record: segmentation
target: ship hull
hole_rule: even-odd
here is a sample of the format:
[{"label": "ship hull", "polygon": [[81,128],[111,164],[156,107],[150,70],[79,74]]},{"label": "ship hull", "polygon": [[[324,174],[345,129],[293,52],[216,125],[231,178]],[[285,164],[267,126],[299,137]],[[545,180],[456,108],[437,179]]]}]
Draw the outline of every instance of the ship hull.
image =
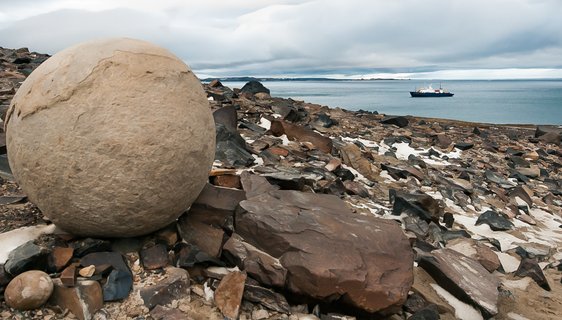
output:
[{"label": "ship hull", "polygon": [[410,92],[412,98],[413,97],[451,97],[454,95],[453,93],[445,92],[440,93],[438,92]]}]

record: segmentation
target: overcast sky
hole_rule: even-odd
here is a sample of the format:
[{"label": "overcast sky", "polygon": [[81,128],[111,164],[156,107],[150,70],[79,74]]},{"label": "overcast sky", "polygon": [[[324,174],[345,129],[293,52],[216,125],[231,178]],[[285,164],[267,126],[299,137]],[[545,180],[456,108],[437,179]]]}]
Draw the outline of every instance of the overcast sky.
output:
[{"label": "overcast sky", "polygon": [[11,48],[28,47],[34,51],[52,54],[72,44],[100,37],[129,37],[147,40],[167,48],[186,62],[200,76],[309,76],[364,77],[390,76],[410,78],[485,78],[562,77],[562,0],[314,0],[205,0],[201,1],[177,0],[0,0],[0,46]]}]

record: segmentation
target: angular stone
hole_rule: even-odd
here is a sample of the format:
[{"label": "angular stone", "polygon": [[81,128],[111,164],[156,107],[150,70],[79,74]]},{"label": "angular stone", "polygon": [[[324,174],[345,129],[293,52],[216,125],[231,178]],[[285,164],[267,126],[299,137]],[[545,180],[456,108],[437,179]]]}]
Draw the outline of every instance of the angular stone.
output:
[{"label": "angular stone", "polygon": [[247,172],[249,171],[243,171],[240,177],[244,191],[246,194],[243,200],[249,199],[255,196],[269,191],[278,190],[279,187],[268,182],[266,178]]},{"label": "angular stone", "polygon": [[427,306],[428,302],[423,298],[423,296],[415,292],[411,294],[410,294],[407,299],[403,306],[405,310],[411,313],[414,313],[422,309]]},{"label": "angular stone", "polygon": [[188,268],[194,267],[196,265],[202,265],[204,266],[209,265],[224,266],[223,262],[217,258],[210,255],[203,251],[195,245],[183,243],[181,243],[175,248],[176,254],[176,262],[175,264],[177,267]]},{"label": "angular stone", "polygon": [[231,211],[233,212],[241,201],[246,199],[246,195],[244,191],[235,189],[214,186],[210,184],[206,184],[202,191],[199,195],[197,199],[195,200],[194,205],[201,205],[206,207],[220,210]]},{"label": "angular stone", "polygon": [[473,143],[461,142],[459,143],[457,143],[453,146],[456,148],[465,151],[470,149],[473,148],[474,144]]},{"label": "angular stone", "polygon": [[248,82],[241,88],[240,92],[245,93],[249,93],[253,95],[261,92],[269,94],[270,90],[266,88],[263,84],[256,80],[252,80]]},{"label": "angular stone", "polygon": [[500,267],[501,263],[497,255],[488,247],[472,239],[466,238],[457,238],[447,242],[447,248],[454,250],[477,261],[485,268],[490,272],[492,272],[496,270]]},{"label": "angular stone", "polygon": [[477,254],[476,258],[479,263],[490,272],[497,270],[501,265],[499,258],[496,253],[488,247],[479,243],[476,248]]},{"label": "angular stone", "polygon": [[449,147],[451,145],[452,141],[450,137],[443,133],[441,133],[436,135],[434,141],[435,145],[441,148],[441,149],[445,149]]},{"label": "angular stone", "polygon": [[512,188],[516,186],[516,184],[504,178],[498,174],[489,170],[485,170],[485,175],[488,181],[493,182],[498,184],[502,187],[507,189]]},{"label": "angular stone", "polygon": [[77,265],[76,264],[72,264],[67,267],[61,272],[60,280],[63,285],[67,287],[71,287],[75,286],[76,282],[76,269]]},{"label": "angular stone", "polygon": [[180,236],[187,243],[195,245],[201,249],[204,252],[213,257],[219,258],[221,253],[225,233],[222,229],[202,222],[192,216],[188,213],[182,216],[178,222],[178,228]]},{"label": "angular stone", "polygon": [[287,269],[286,289],[297,294],[304,295],[317,299],[326,299],[330,297],[331,302],[342,296],[341,303],[372,312],[400,305],[404,302],[412,282],[413,255],[408,241],[397,224],[391,221],[354,214],[349,210],[344,202],[335,196],[280,190],[261,194],[240,203],[241,210],[236,216],[236,230],[248,243],[280,260],[282,266]]},{"label": "angular stone", "polygon": [[226,129],[230,131],[237,131],[237,113],[235,108],[232,104],[218,109],[213,112],[213,116],[215,123],[219,123],[225,126]]},{"label": "angular stone", "polygon": [[237,131],[230,131],[223,125],[219,123],[215,124],[216,130],[216,144],[215,159],[221,162],[228,167],[245,167],[250,165],[254,162],[254,158],[248,151],[245,140],[240,135]]},{"label": "angular stone", "polygon": [[101,286],[97,281],[89,280],[78,282],[75,287],[66,287],[61,283],[59,279],[53,279],[54,290],[49,301],[52,305],[58,306],[62,309],[69,309],[79,320],[91,320],[96,312],[103,307],[103,298]]},{"label": "angular stone", "polygon": [[395,125],[401,128],[408,126],[409,122],[409,121],[406,117],[400,116],[385,116],[380,122],[384,124],[390,124]]},{"label": "angular stone", "polygon": [[348,181],[343,181],[343,186],[345,187],[345,191],[350,194],[353,195],[357,195],[364,198],[369,198],[370,195],[367,188],[362,184],[358,182],[354,181]]},{"label": "angular stone", "polygon": [[244,288],[246,278],[246,274],[242,272],[234,271],[224,277],[215,291],[215,302],[217,307],[221,312],[225,318],[225,319],[232,320],[238,319]]},{"label": "angular stone", "polygon": [[133,281],[132,273],[121,254],[117,252],[93,252],[81,258],[80,265],[84,267],[91,265],[100,266],[110,264],[113,269],[110,273],[103,287],[103,297],[104,301],[112,301],[126,298],[131,290]]},{"label": "angular stone", "polygon": [[498,213],[492,210],[488,210],[481,214],[476,221],[475,225],[488,224],[493,231],[501,231],[510,230],[514,227],[513,223],[509,221],[509,220]]},{"label": "angular stone", "polygon": [[430,305],[416,312],[410,317],[409,316],[408,320],[439,320],[440,316],[436,305]]},{"label": "angular stone", "polygon": [[424,193],[409,193],[391,190],[389,193],[392,200],[393,198],[393,208],[392,215],[399,215],[404,212],[411,215],[415,215],[427,221],[434,221],[438,222],[443,213],[443,206],[440,201]]},{"label": "angular stone", "polygon": [[96,267],[94,265],[90,265],[79,270],[78,274],[82,277],[87,278],[89,278],[93,276],[96,271]]},{"label": "angular stone", "polygon": [[73,256],[74,249],[69,247],[55,247],[51,252],[48,258],[48,264],[50,269],[55,272],[58,272],[64,268],[70,261]]},{"label": "angular stone", "polygon": [[304,127],[280,120],[273,120],[271,123],[271,131],[274,136],[280,136],[284,134],[290,139],[299,141],[300,142],[310,142],[319,150],[326,153],[331,153],[332,148],[333,144],[331,139]]},{"label": "angular stone", "polygon": [[446,227],[449,228],[449,229],[453,227],[454,221],[454,216],[453,214],[449,212],[445,212],[443,216],[443,221]]},{"label": "angular stone", "polygon": [[341,166],[342,162],[339,158],[333,158],[326,164],[325,169],[331,172],[335,171],[337,168]]},{"label": "angular stone", "polygon": [[233,234],[227,241],[223,248],[224,254],[232,260],[239,268],[247,273],[253,278],[257,280],[262,284],[272,287],[283,287],[285,283],[287,271],[281,264],[277,258],[275,258],[246,242],[237,234]]},{"label": "angular stone", "polygon": [[10,281],[5,290],[4,297],[7,305],[12,308],[19,310],[29,310],[38,308],[47,302],[53,291],[53,283],[49,275],[42,271],[32,270],[20,274]]},{"label": "angular stone", "polygon": [[140,291],[140,295],[143,300],[145,305],[150,309],[151,309],[158,305],[166,305],[170,303],[174,300],[178,300],[189,296],[190,281],[188,272],[185,270],[180,268],[168,267],[165,271],[166,278],[153,285],[141,288]]},{"label": "angular stone", "polygon": [[476,261],[451,249],[444,248],[437,250],[431,252],[431,255],[422,257],[419,262],[419,266],[428,272],[435,280],[439,285],[461,300],[475,305],[479,307],[486,317],[490,317],[496,315],[498,311],[497,305],[499,296],[498,287],[500,283],[499,279],[494,275],[489,273],[485,268]]},{"label": "angular stone", "polygon": [[515,273],[516,276],[523,277],[529,276],[532,279],[542,288],[547,291],[551,291],[551,288],[543,272],[536,259],[523,258],[521,261],[519,266]]},{"label": "angular stone", "polygon": [[286,314],[290,313],[290,307],[285,297],[284,296],[269,289],[260,286],[247,284],[245,286],[243,297],[246,300],[254,303],[258,303],[267,308],[271,310]]},{"label": "angular stone", "polygon": [[342,157],[343,162],[347,165],[353,168],[368,179],[372,181],[377,181],[379,176],[379,170],[368,160],[363,156],[359,147],[354,144],[346,144],[340,148],[340,152]]},{"label": "angular stone", "polygon": [[80,258],[88,254],[95,252],[109,251],[111,248],[111,244],[109,241],[105,240],[89,238],[85,238],[80,240],[74,241],[70,243],[70,247],[74,249],[74,256]]},{"label": "angular stone", "polygon": [[37,245],[31,240],[19,246],[9,253],[8,258],[4,266],[5,271],[13,276],[19,275],[21,273],[30,270],[41,270],[45,268],[47,263],[47,259],[49,252],[47,249],[41,246]]},{"label": "angular stone", "polygon": [[163,244],[156,244],[143,249],[140,252],[140,257],[142,264],[145,269],[150,270],[162,268],[168,265],[168,253],[167,246]]},{"label": "angular stone", "polygon": [[103,301],[114,301],[123,299],[127,298],[129,294],[132,289],[133,283],[133,278],[131,273],[123,270],[114,269],[110,273],[103,287]]},{"label": "angular stone", "polygon": [[212,180],[214,185],[221,187],[223,187],[239,189],[241,188],[240,177],[241,176],[235,175],[230,175],[226,174],[228,175],[223,175],[215,176]]}]

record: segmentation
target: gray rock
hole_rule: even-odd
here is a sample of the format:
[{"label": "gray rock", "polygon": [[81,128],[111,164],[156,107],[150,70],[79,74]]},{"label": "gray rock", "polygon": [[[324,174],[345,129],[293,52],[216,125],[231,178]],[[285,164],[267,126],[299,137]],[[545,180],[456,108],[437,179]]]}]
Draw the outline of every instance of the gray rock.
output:
[{"label": "gray rock", "polygon": [[488,210],[480,215],[476,221],[475,225],[488,224],[493,231],[504,231],[513,229],[514,225],[508,219],[496,212],[492,210]]},{"label": "gray rock", "polygon": [[215,160],[221,161],[225,165],[231,167],[245,167],[251,165],[254,161],[254,159],[247,149],[245,140],[240,135],[238,132],[229,130],[222,124],[218,123],[215,125],[216,131],[216,145]]},{"label": "gray rock", "polygon": [[47,264],[47,259],[49,252],[45,247],[35,244],[33,240],[21,245],[9,253],[8,258],[4,266],[5,271],[11,275],[16,276],[23,272],[30,270],[42,270],[46,268]]},{"label": "gray rock", "polygon": [[258,81],[256,80],[252,80],[248,82],[241,88],[240,92],[254,94],[262,92],[265,93],[269,94],[270,92],[271,91],[264,86]]}]

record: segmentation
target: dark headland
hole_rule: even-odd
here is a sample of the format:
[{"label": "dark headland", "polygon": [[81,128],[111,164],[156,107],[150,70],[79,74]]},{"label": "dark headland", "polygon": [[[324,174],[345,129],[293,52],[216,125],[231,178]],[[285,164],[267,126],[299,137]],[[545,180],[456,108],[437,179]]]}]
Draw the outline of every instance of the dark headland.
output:
[{"label": "dark headland", "polygon": [[[40,308],[24,311],[13,309],[0,296],[0,318],[5,319],[282,319],[481,319],[557,319],[562,312],[562,172],[561,129],[554,127],[526,125],[498,125],[352,111],[271,96],[268,89],[252,78],[237,78],[248,83],[242,88],[227,88],[217,79],[202,82],[215,118],[217,137],[215,164],[209,175],[209,183],[195,203],[176,223],[147,236],[125,239],[85,239],[58,232],[29,200],[11,176],[7,160],[4,131],[0,132],[0,292],[2,296],[12,278],[27,270],[45,270],[56,284],[49,301]],[[22,81],[49,56],[26,50],[0,48],[0,107],[2,118]],[[42,295],[44,289],[38,285],[33,295]]]}]

